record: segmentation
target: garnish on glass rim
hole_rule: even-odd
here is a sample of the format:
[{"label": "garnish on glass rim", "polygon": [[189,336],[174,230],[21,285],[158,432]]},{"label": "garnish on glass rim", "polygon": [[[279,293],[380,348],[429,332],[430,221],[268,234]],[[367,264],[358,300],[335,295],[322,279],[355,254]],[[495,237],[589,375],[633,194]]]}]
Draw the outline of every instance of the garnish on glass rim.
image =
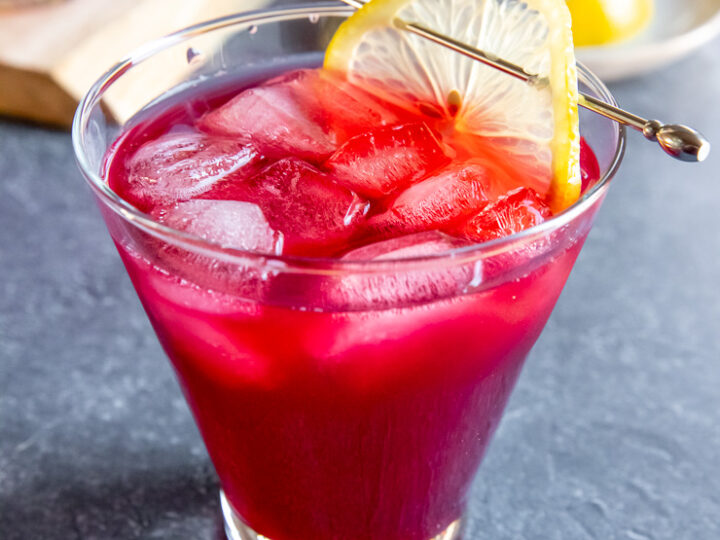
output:
[{"label": "garnish on glass rim", "polygon": [[[642,133],[649,141],[656,141],[668,155],[685,162],[702,162],[708,157],[710,150],[710,143],[700,132],[688,126],[679,124],[667,124],[657,120],[647,119],[580,92],[578,98],[578,105],[582,107]],[[392,22],[397,27],[431,41],[533,85],[546,84],[546,79],[537,74],[528,72],[520,66],[436,31],[423,25],[410,21],[405,21],[395,18]],[[364,0],[339,0],[347,5],[357,9],[363,8],[369,1]]]}]

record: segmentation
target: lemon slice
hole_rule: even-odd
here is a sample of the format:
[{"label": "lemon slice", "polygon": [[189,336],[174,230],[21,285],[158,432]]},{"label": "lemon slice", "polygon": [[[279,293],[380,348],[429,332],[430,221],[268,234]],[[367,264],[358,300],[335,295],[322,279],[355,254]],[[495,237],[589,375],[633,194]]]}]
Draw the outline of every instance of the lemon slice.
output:
[{"label": "lemon slice", "polygon": [[[570,15],[564,0],[371,0],[340,26],[326,51],[325,68],[345,73],[351,82],[370,89],[394,103],[426,110],[430,106],[439,114],[452,120],[457,133],[482,142],[481,146],[492,151],[497,161],[506,164],[523,183],[547,197],[553,211],[562,210],[577,200],[580,193],[578,94]],[[399,28],[394,23],[398,20],[420,24],[512,62],[542,76],[544,82],[533,86]]]},{"label": "lemon slice", "polygon": [[652,17],[653,9],[653,0],[566,0],[572,17],[574,38],[576,46],[587,46],[602,45],[617,42],[634,36],[646,27]]}]

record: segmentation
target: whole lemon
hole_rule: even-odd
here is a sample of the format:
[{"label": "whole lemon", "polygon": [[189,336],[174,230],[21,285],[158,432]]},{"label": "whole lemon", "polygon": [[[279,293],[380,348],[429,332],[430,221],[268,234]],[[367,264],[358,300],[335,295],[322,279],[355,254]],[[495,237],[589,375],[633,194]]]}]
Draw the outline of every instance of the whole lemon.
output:
[{"label": "whole lemon", "polygon": [[630,38],[640,32],[650,21],[653,11],[653,0],[566,0],[572,17],[574,42],[576,46],[589,46],[609,44]]}]

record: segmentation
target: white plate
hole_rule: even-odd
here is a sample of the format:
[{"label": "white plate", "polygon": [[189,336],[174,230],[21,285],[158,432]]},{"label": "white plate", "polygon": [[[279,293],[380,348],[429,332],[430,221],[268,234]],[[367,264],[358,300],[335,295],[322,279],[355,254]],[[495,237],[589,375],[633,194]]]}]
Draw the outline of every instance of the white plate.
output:
[{"label": "white plate", "polygon": [[577,47],[576,57],[604,81],[611,81],[641,75],[680,59],[704,44],[720,33],[720,0],[655,0],[655,11],[650,25],[640,35],[619,44],[599,47]]}]

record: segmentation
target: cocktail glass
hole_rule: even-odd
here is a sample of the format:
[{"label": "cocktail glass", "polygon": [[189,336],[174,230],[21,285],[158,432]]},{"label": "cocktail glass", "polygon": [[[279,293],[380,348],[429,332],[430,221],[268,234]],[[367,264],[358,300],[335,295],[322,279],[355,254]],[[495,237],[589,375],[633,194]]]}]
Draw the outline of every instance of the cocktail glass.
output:
[{"label": "cocktail glass", "polygon": [[[460,537],[467,492],[525,359],[548,319],[620,162],[624,146],[624,132],[614,122],[583,112],[581,131],[599,158],[602,177],[575,205],[542,224],[515,235],[438,254],[399,260],[350,261],[277,256],[226,248],[163,225],[118,197],[105,182],[106,159],[118,137],[158,103],[189,89],[199,89],[299,66],[318,65],[334,29],[351,13],[348,8],[314,5],[237,15],[198,25],[147,45],[104,75],[81,102],[72,131],[79,166],[95,195],[108,228],[154,328],[173,365],[220,479],[222,507],[228,536],[233,539],[310,540],[444,540]],[[580,65],[581,90],[612,103],[613,98],[599,80]]]}]

